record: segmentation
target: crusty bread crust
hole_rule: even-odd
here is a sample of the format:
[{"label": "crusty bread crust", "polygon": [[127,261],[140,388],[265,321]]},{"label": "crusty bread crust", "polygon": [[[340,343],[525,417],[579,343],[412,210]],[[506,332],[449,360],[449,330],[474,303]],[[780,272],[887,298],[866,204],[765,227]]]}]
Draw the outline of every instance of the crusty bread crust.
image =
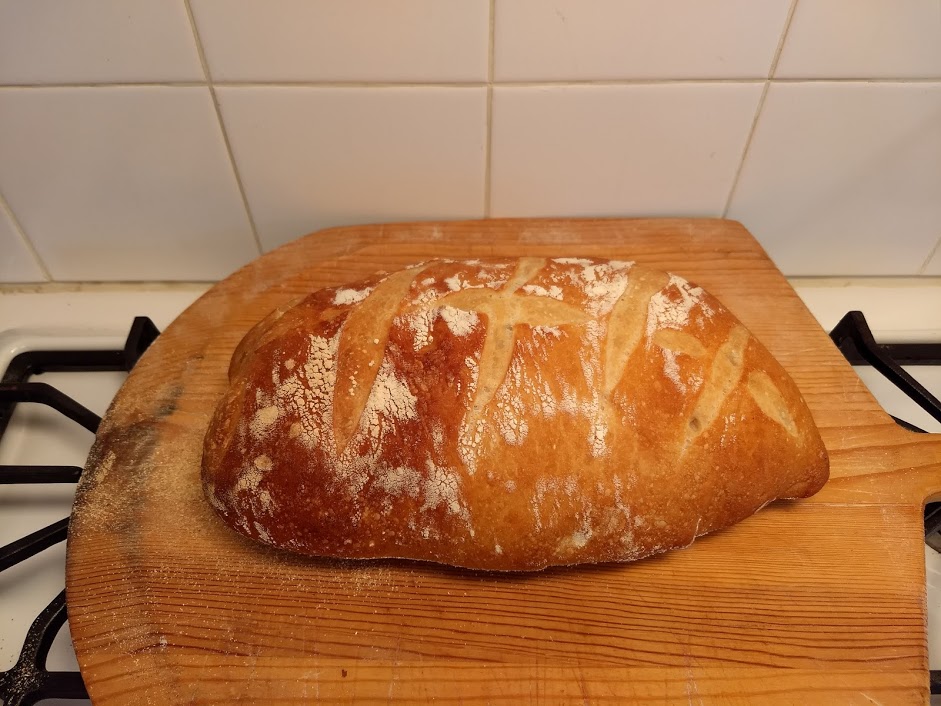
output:
[{"label": "crusty bread crust", "polygon": [[715,298],[681,278],[620,261],[524,258],[519,260],[433,261],[343,287],[320,290],[273,313],[247,334],[232,357],[229,389],[219,403],[205,439],[202,473],[207,499],[232,528],[259,541],[307,554],[348,558],[402,557],[486,570],[535,570],[554,565],[632,560],[689,544],[698,536],[731,525],[778,498],[806,497],[818,491],[828,479],[828,456],[809,411],[793,381],[771,355]]}]

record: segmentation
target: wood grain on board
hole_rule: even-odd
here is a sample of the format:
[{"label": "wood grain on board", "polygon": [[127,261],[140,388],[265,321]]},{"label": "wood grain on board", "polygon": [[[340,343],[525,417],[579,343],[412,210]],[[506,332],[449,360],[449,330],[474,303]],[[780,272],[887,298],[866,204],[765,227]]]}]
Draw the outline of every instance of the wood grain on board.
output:
[{"label": "wood grain on board", "polygon": [[[924,703],[928,701],[922,503],[941,490],[941,440],[903,431],[885,414],[750,234],[738,223],[720,220],[501,220],[361,226],[317,232],[263,256],[211,289],[168,328],[133,370],[102,424],[77,494],[68,547],[67,584],[72,639],[94,704],[345,703],[621,703],[625,702],[859,704]],[[682,550],[632,564],[579,567],[518,575],[493,575],[404,561],[346,562],[298,557],[253,543],[226,528],[203,500],[198,478],[202,438],[216,402],[225,388],[229,357],[244,333],[276,306],[314,289],[432,258],[524,255],[627,258],[684,276],[719,297],[789,370],[807,400],[831,454],[831,480],[821,493],[803,502],[777,502],[751,518]]]}]

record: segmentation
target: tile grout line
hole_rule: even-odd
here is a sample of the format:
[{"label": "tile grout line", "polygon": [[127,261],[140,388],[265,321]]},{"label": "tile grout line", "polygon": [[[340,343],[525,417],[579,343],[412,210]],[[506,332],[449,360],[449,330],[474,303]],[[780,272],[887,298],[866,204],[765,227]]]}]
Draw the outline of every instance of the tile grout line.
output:
[{"label": "tile grout line", "polygon": [[48,282],[54,281],[48,268],[42,259],[34,245],[26,234],[21,224],[3,194],[0,194],[0,209],[6,214],[13,226],[14,230],[33,259],[39,269]]},{"label": "tile grout line", "polygon": [[764,83],[762,91],[758,101],[753,119],[742,152],[721,216],[723,218],[727,218],[735,194],[739,185],[747,156],[752,145],[758,124],[780,57],[782,53],[797,6],[799,0],[792,0],[783,28],[768,71],[768,76]]},{"label": "tile grout line", "polygon": [[184,4],[190,24],[199,58],[215,112],[225,148],[249,224],[259,257],[264,253],[256,223],[249,205],[246,192],[237,166],[224,122],[214,86],[191,6],[190,0],[184,0]]},{"label": "tile grout line", "polygon": [[925,276],[928,267],[935,255],[941,252],[941,237],[940,235],[937,241],[916,273],[918,276]]},{"label": "tile grout line", "polygon": [[734,196],[739,184],[744,167],[745,162],[753,140],[759,118],[762,111],[767,94],[769,90],[769,82],[765,82],[756,107],[752,122],[742,149],[741,155],[721,214],[721,218],[727,218],[732,202]]},{"label": "tile grout line", "polygon": [[491,218],[492,167],[493,103],[495,13],[496,0],[490,0],[489,7],[488,46],[488,72],[486,88],[486,127],[484,165],[484,195],[483,214],[484,218]]},{"label": "tile grout line", "polygon": [[406,88],[478,88],[494,86],[516,88],[657,86],[678,85],[767,84],[941,84],[941,76],[924,78],[913,77],[883,78],[762,78],[748,77],[726,78],[668,78],[646,79],[582,79],[525,81],[406,82],[344,81],[224,81],[134,82],[90,83],[0,84],[0,90],[26,90],[84,88],[175,88],[200,87],[249,88],[369,88],[383,89]]}]

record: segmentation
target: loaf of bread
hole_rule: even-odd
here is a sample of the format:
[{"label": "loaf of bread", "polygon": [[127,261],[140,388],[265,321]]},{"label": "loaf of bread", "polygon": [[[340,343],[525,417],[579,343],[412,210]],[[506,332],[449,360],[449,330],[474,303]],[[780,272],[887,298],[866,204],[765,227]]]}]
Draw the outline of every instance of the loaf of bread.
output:
[{"label": "loaf of bread", "polygon": [[205,496],[225,522],[242,534],[270,545],[313,555],[346,558],[398,557],[487,570],[535,570],[554,565],[632,560],[691,544],[696,537],[743,520],[774,499],[807,497],[827,481],[829,462],[823,443],[797,387],[777,361],[717,299],[679,277],[616,260],[523,258],[518,260],[433,261],[345,286],[317,291],[273,313],[247,333],[232,357],[229,388],[219,403],[205,438],[202,473]]}]

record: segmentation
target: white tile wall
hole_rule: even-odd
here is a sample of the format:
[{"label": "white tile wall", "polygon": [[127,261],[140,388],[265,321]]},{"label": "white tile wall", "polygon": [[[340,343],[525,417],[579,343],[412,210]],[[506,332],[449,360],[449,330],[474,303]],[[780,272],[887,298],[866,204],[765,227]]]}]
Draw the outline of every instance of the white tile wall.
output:
[{"label": "white tile wall", "polygon": [[775,76],[781,78],[941,78],[941,2],[936,0],[801,0],[797,5]]},{"label": "white tile wall", "polygon": [[9,84],[168,81],[199,81],[203,78],[193,34],[183,2],[159,0],[0,0],[0,82]]},{"label": "white tile wall", "polygon": [[755,113],[762,86],[757,83],[736,84],[679,84],[608,86],[499,87],[494,90],[491,209],[494,216],[665,215],[721,216]]},{"label": "white tile wall", "polygon": [[941,231],[941,83],[814,83],[772,85],[769,92],[728,213],[760,236],[770,256],[785,273],[795,275],[862,274],[917,275]]},{"label": "white tile wall", "polygon": [[476,0],[296,0],[190,0],[213,79],[223,81],[484,81],[488,71],[487,43],[489,20],[489,2]]},{"label": "white tile wall", "polygon": [[29,251],[25,242],[18,232],[12,218],[4,205],[0,202],[0,251],[3,255],[0,259],[0,282],[21,282],[40,281],[45,279],[44,274]]},{"label": "white tile wall", "polygon": [[510,81],[600,79],[629,79],[750,78],[767,77],[787,16],[790,0],[670,0],[554,0],[497,0],[495,23],[495,78]]},{"label": "white tile wall", "polygon": [[941,275],[941,98],[941,3],[936,0],[516,0],[82,0],[0,0],[0,191],[22,233],[0,211],[0,280],[53,280],[216,279],[264,249],[323,226],[364,221],[514,215],[727,215],[742,218],[788,274]]},{"label": "white tile wall", "polygon": [[217,89],[234,154],[264,249],[268,249],[308,232],[333,225],[428,218],[478,218],[483,216],[486,127],[486,91],[482,88],[299,88],[295,87],[253,88],[226,87]]},{"label": "white tile wall", "polygon": [[0,189],[55,280],[208,280],[220,278],[258,254],[206,87],[111,87],[103,88],[32,88],[0,91]]}]

